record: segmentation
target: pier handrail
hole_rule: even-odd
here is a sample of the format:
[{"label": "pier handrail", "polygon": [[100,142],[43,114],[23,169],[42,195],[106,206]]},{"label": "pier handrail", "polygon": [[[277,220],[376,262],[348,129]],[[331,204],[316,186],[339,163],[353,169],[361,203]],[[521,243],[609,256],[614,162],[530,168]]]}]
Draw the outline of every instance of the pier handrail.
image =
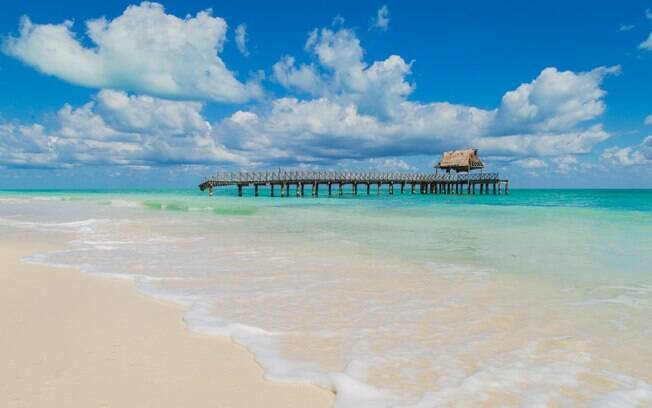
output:
[{"label": "pier handrail", "polygon": [[214,176],[206,178],[202,184],[208,184],[216,186],[260,184],[262,185],[274,183],[278,184],[287,183],[295,183],[312,184],[316,183],[371,184],[405,183],[444,182],[479,181],[499,181],[499,173],[452,174],[439,174],[420,172],[384,172],[362,171],[320,171],[292,170],[288,171],[280,170],[273,171],[257,171],[217,172]]}]

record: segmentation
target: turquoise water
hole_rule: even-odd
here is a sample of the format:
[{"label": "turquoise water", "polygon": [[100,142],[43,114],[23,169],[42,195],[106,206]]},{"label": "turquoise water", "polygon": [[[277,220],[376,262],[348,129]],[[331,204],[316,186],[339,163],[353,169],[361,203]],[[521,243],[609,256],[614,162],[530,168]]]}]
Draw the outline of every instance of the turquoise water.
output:
[{"label": "turquoise water", "polygon": [[[268,190],[261,188],[261,196],[256,198],[254,202],[262,205],[271,204],[305,205],[307,200],[311,205],[338,205],[332,200],[345,200],[348,205],[352,201],[378,205],[401,206],[408,204],[419,205],[462,203],[473,205],[516,206],[537,207],[565,207],[605,209],[648,212],[652,212],[652,189],[585,189],[579,190],[557,189],[512,189],[508,195],[477,195],[473,196],[439,195],[402,194],[388,195],[384,189],[381,195],[376,195],[375,188],[370,196],[360,193],[353,197],[348,190],[344,196],[325,197],[323,186],[319,198],[301,197],[299,204],[296,197],[277,197],[267,197]],[[234,186],[216,190],[215,198],[209,198],[205,192],[201,192],[197,189],[127,189],[69,190],[47,189],[17,190],[0,190],[1,196],[48,196],[78,198],[105,197],[109,198],[122,197],[160,197],[164,199],[195,199],[209,202],[217,198],[231,198],[242,202],[243,198],[236,197],[236,191]],[[244,199],[253,198],[253,190],[244,188]],[[291,199],[295,201],[286,204]]]},{"label": "turquoise water", "polygon": [[337,406],[449,406],[465,401],[470,406],[527,406],[550,405],[638,406],[652,403],[652,353],[648,348],[652,327],[652,190],[512,190],[508,196],[377,195],[337,196],[270,198],[264,189],[261,197],[236,197],[235,189],[217,190],[216,197],[191,190],[0,191],[0,230],[17,228],[65,235],[66,250],[33,255],[29,261],[78,267],[86,272],[133,279],[141,291],[187,305],[186,324],[193,330],[230,336],[253,351],[270,378],[312,382],[337,392]]}]

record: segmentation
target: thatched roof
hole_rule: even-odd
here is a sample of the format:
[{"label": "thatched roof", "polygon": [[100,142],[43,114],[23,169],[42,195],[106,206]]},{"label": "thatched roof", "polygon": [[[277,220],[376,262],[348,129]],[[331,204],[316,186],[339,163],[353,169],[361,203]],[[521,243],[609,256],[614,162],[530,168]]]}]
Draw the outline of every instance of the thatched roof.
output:
[{"label": "thatched roof", "polygon": [[484,165],[477,155],[477,149],[467,149],[463,150],[459,150],[444,152],[441,160],[435,167],[448,170],[462,171],[466,171],[470,169],[476,169],[483,168]]}]

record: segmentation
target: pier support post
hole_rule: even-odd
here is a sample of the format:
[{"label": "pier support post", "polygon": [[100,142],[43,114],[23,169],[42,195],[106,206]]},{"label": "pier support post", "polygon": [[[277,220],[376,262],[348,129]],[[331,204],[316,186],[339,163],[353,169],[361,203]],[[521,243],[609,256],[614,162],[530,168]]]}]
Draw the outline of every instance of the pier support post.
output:
[{"label": "pier support post", "polygon": [[405,183],[402,182],[400,185],[400,193],[403,194],[404,192]]},{"label": "pier support post", "polygon": [[371,183],[367,183],[366,187],[367,189],[367,195],[370,195],[370,187]]},{"label": "pier support post", "polygon": [[270,185],[270,197],[274,197],[275,195],[275,187],[273,183],[271,184]]},{"label": "pier support post", "polygon": [[341,183],[339,183],[338,188],[338,195],[341,196],[343,195],[343,184]]},{"label": "pier support post", "polygon": [[358,187],[357,182],[354,182],[352,186],[352,189],[353,195],[357,195],[357,193]]},{"label": "pier support post", "polygon": [[212,186],[208,188],[208,195],[209,197],[213,195],[213,190]]},{"label": "pier support post", "polygon": [[415,183],[412,183],[411,186],[411,194],[415,194]]},{"label": "pier support post", "polygon": [[238,196],[242,196],[243,195],[243,191],[242,190],[243,186],[240,184],[237,185],[238,192]]},{"label": "pier support post", "polygon": [[332,194],[332,185],[329,181],[328,186],[328,196],[330,197]]},{"label": "pier support post", "polygon": [[381,183],[377,183],[377,195],[380,195],[381,191]]},{"label": "pier support post", "polygon": [[388,190],[390,195],[393,195],[393,183],[390,182],[388,186]]},{"label": "pier support post", "polygon": [[257,184],[254,185],[255,197],[258,197],[259,195],[259,185]]},{"label": "pier support post", "polygon": [[493,195],[496,195],[496,183],[493,183]]}]

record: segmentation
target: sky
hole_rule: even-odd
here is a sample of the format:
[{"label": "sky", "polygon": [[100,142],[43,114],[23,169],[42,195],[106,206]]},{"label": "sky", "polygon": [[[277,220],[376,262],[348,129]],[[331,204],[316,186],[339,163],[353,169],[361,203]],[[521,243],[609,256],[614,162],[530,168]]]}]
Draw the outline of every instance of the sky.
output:
[{"label": "sky", "polygon": [[191,187],[217,170],[308,169],[430,171],[444,150],[476,147],[488,171],[498,171],[517,188],[652,188],[652,1],[439,1],[435,2],[349,1],[249,1],[244,8],[242,2],[212,1],[123,2],[25,1],[4,3],[0,15],[0,188],[104,188]]}]

